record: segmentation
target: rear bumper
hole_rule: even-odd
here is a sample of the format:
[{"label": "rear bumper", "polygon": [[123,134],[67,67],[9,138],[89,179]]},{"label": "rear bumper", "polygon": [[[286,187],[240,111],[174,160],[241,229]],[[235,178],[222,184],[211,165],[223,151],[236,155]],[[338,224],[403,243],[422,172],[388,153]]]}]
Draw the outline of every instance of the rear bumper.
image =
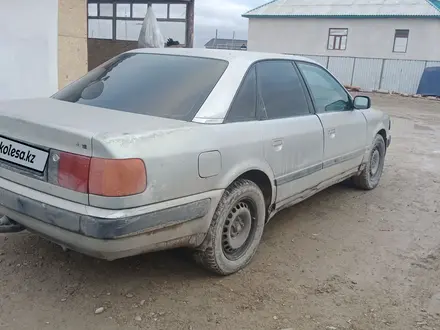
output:
[{"label": "rear bumper", "polygon": [[[33,199],[3,187],[8,184],[11,188],[19,185],[0,178],[0,212],[25,227],[56,243],[73,250],[96,257],[110,260],[146,252],[171,248],[181,246],[197,246],[201,244],[208,230],[213,213],[223,192],[218,190],[153,205],[137,209],[121,210],[99,210],[80,205],[84,212],[75,212],[59,206],[60,199],[41,193],[42,199],[51,198],[58,203],[51,205],[41,201]],[[105,217],[93,216],[89,214],[105,214],[111,212]],[[21,190],[28,189],[20,186]]]}]

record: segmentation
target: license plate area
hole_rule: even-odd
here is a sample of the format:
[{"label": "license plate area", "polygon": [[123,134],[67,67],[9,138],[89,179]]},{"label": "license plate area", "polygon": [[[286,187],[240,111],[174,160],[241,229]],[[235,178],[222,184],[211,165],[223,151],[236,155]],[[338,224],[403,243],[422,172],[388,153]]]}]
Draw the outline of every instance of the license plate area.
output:
[{"label": "license plate area", "polygon": [[0,136],[0,160],[6,165],[11,165],[13,168],[29,170],[40,176],[43,176],[49,155],[48,151],[32,146],[28,144]]}]

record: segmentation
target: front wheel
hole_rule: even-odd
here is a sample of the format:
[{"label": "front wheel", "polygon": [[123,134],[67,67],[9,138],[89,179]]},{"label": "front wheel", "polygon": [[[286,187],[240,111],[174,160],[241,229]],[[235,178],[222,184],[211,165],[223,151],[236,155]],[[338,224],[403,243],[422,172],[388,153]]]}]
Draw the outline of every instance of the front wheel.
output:
[{"label": "front wheel", "polygon": [[263,194],[257,185],[252,181],[243,179],[239,179],[232,184],[226,190],[219,203],[213,217],[210,228],[204,243],[202,245],[204,250],[196,250],[194,254],[195,258],[202,266],[211,271],[221,275],[228,275],[234,273],[243,268],[249,263],[256,252],[262,236],[265,222],[265,202]]},{"label": "front wheel", "polygon": [[385,142],[382,136],[378,134],[375,138],[373,144],[369,159],[363,171],[357,176],[353,177],[353,181],[357,187],[367,190],[372,190],[378,185],[383,172],[386,151],[386,147]]}]

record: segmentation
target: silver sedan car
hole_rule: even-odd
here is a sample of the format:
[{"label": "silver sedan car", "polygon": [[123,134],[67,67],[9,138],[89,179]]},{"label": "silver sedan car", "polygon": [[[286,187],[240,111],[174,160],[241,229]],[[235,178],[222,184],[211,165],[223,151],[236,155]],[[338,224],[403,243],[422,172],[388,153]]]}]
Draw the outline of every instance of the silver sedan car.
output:
[{"label": "silver sedan car", "polygon": [[95,257],[111,260],[152,251],[181,247],[191,248],[197,261],[210,270],[223,275],[234,273],[248,264],[256,252],[266,223],[278,212],[303,200],[325,188],[350,178],[360,188],[369,190],[377,186],[382,174],[386,152],[391,140],[389,116],[370,107],[370,99],[365,96],[352,97],[328,71],[316,62],[302,57],[237,51],[190,49],[142,49],[128,52],[113,58],[49,98],[0,102],[0,213],[5,215],[0,222],[0,232],[13,232],[28,229],[62,246]]}]

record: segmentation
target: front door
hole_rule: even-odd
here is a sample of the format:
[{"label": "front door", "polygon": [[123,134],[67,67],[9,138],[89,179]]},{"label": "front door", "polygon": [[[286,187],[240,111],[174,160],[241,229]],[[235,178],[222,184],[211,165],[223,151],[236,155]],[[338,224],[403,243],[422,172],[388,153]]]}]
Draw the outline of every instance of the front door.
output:
[{"label": "front door", "polygon": [[322,123],[324,130],[324,150],[323,173],[329,178],[343,173],[352,171],[358,167],[361,163],[367,147],[367,122],[362,112],[354,109],[351,98],[346,91],[340,84],[330,73],[320,66],[304,62],[298,62],[297,64],[309,88],[315,107],[318,116]]},{"label": "front door", "polygon": [[289,202],[292,197],[318,184],[318,172],[322,169],[323,151],[324,144],[323,137],[323,129],[319,118],[313,113],[311,101],[307,94],[307,89],[297,69],[291,61],[283,60],[271,60],[258,63],[256,68],[258,91],[262,115],[262,125],[265,157],[273,171],[277,188],[276,202],[278,208]]}]

